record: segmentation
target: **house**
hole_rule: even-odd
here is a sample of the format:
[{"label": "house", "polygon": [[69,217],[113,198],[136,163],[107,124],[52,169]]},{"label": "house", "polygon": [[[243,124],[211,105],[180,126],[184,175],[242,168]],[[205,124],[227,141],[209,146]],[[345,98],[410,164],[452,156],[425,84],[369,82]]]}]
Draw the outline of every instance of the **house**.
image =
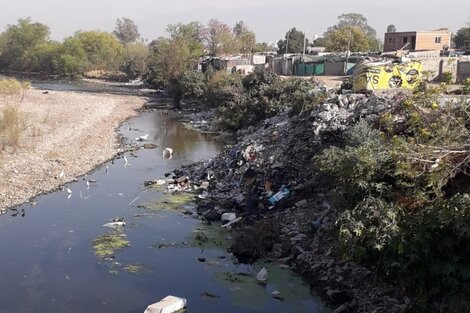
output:
[{"label": "house", "polygon": [[407,50],[411,51],[424,50],[435,50],[439,51],[449,49],[451,42],[451,33],[449,29],[442,29],[427,31],[392,32],[385,33],[384,46],[384,52],[388,52],[400,50]]},{"label": "house", "polygon": [[202,60],[201,67],[202,72],[206,72],[210,66],[214,71],[219,71],[223,70],[229,73],[233,73],[236,69],[237,66],[246,65],[250,65],[251,61],[240,56],[226,56],[222,57],[210,57]]}]

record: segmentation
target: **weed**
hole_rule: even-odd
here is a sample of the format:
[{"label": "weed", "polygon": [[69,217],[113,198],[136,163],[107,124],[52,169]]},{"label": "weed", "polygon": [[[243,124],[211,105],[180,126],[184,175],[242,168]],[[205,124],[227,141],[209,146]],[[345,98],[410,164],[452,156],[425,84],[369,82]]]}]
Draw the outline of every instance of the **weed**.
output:
[{"label": "weed", "polygon": [[11,105],[6,105],[1,109],[0,114],[0,148],[4,149],[9,146],[15,150],[19,147],[21,137],[24,130],[25,125],[24,120],[21,116],[18,107]]}]

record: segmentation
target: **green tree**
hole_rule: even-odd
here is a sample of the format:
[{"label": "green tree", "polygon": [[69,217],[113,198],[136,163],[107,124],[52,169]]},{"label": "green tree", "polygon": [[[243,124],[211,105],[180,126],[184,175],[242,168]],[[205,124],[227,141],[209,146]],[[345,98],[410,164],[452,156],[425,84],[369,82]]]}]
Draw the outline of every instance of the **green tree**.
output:
[{"label": "green tree", "polygon": [[120,42],[124,44],[128,44],[136,42],[140,37],[140,33],[139,33],[137,25],[130,19],[125,17],[121,19],[117,19],[115,28],[114,33]]},{"label": "green tree", "polygon": [[26,71],[31,65],[31,56],[34,49],[47,43],[49,39],[49,29],[46,25],[39,23],[33,23],[29,17],[25,19],[19,19],[17,25],[8,25],[4,33],[1,34],[0,45],[0,68],[9,70]]},{"label": "green tree", "polygon": [[40,72],[46,74],[56,74],[59,70],[57,60],[61,52],[62,46],[59,42],[52,41],[39,45],[29,51],[29,60],[28,71],[36,72]]},{"label": "green tree", "polygon": [[329,32],[325,38],[326,42],[326,47],[328,51],[344,51],[348,50],[349,45],[349,51],[355,52],[362,51],[369,51],[369,44],[368,39],[366,35],[359,27],[355,27],[347,25],[344,25],[333,30]]},{"label": "green tree", "polygon": [[229,54],[237,51],[237,43],[230,27],[227,25],[216,19],[212,19],[208,22],[207,26],[202,28],[201,33],[204,40],[211,56],[217,56],[223,54]]},{"label": "green tree", "polygon": [[470,27],[466,28],[463,28],[459,29],[453,39],[456,48],[461,49],[470,49]]},{"label": "green tree", "polygon": [[363,14],[355,13],[349,13],[347,14],[343,14],[338,17],[338,22],[337,27],[340,27],[348,25],[351,26],[358,27],[367,35],[365,36],[375,38],[377,37],[377,33],[375,29],[368,25],[367,18],[362,15]]},{"label": "green tree", "polygon": [[123,47],[112,34],[106,32],[96,31],[81,31],[76,33],[74,37],[79,41],[85,53],[88,63],[85,70],[117,70],[122,63],[123,59],[124,48]]},{"label": "green tree", "polygon": [[237,42],[239,52],[244,53],[251,53],[253,50],[256,44],[256,36],[246,25],[243,21],[238,21],[240,22],[237,22],[233,30],[234,35]]},{"label": "green tree", "polygon": [[[278,53],[282,54],[285,53],[299,53],[303,52],[304,47],[308,46],[308,39],[306,39],[305,34],[294,27],[287,32],[284,40],[278,40]],[[305,39],[305,44],[304,42]]]},{"label": "green tree", "polygon": [[386,31],[388,33],[393,33],[397,31],[396,26],[392,24],[390,25],[388,25]]},{"label": "green tree", "polygon": [[276,48],[269,44],[265,42],[258,42],[260,43],[256,43],[253,49],[253,52],[266,52],[275,51],[276,49]]},{"label": "green tree", "polygon": [[187,24],[168,25],[167,30],[170,38],[160,38],[150,44],[150,54],[148,62],[148,69],[145,75],[145,79],[148,84],[157,88],[166,88],[174,98],[177,105],[184,94],[180,81],[183,74],[189,70],[195,70],[197,66],[198,58],[203,55],[204,46],[200,37],[200,24],[195,22]]},{"label": "green tree", "polygon": [[74,37],[70,37],[65,39],[62,45],[61,50],[56,60],[57,69],[60,74],[64,76],[74,76],[80,74],[84,72],[88,62],[87,56],[84,48],[81,42],[78,38]]},{"label": "green tree", "polygon": [[147,64],[149,53],[149,48],[147,45],[140,43],[126,45],[124,49],[124,60],[121,66],[121,70],[127,75],[129,79],[134,79],[142,76],[145,72],[147,68]]},{"label": "green tree", "polygon": [[[365,51],[370,49],[378,51],[380,43],[377,39],[377,33],[372,27],[368,25],[367,20],[362,14],[356,13],[350,13],[339,15],[337,24],[328,28],[324,35],[326,42],[326,46],[336,48],[332,51],[345,51],[347,47],[347,40],[345,46],[342,50],[338,50],[341,43],[335,43],[330,41],[340,39],[344,44],[344,32],[349,33],[356,36],[351,38],[351,45],[356,47],[356,49],[349,49],[352,51]],[[367,45],[362,44],[362,36],[358,35],[362,33],[366,36]],[[361,39],[361,43],[354,43],[354,39],[359,39]],[[356,31],[360,29],[360,33]]]}]

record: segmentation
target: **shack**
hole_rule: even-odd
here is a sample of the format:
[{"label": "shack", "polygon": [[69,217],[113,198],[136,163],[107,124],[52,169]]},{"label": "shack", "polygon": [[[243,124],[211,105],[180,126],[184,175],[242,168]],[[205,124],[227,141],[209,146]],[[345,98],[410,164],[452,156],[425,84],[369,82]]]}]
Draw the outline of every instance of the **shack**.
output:
[{"label": "shack", "polygon": [[348,60],[345,56],[329,55],[324,56],[303,56],[294,62],[293,75],[298,76],[343,76],[346,69],[346,75],[352,75],[352,70],[356,65],[359,62],[363,59],[361,56],[351,56]]}]

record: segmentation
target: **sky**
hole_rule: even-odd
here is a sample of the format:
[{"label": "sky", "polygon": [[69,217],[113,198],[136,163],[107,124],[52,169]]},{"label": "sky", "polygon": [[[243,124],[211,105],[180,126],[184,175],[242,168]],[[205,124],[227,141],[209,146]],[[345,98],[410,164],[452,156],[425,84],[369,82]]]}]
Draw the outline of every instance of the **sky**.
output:
[{"label": "sky", "polygon": [[258,41],[275,42],[284,37],[286,32],[293,27],[305,32],[308,38],[323,34],[326,29],[337,22],[337,17],[344,13],[361,13],[368,19],[369,25],[376,29],[380,37],[385,32],[387,25],[394,24],[398,31],[419,30],[429,30],[446,27],[455,32],[461,27],[470,26],[470,0],[294,0],[241,0],[233,1],[211,0],[174,0],[170,1],[156,0],[82,0],[78,1],[56,0],[0,0],[0,32],[9,24],[15,24],[19,18],[31,17],[33,21],[44,23],[50,27],[52,39],[59,41],[79,30],[94,30],[113,31],[117,18],[128,17],[138,25],[142,37],[151,40],[165,35],[166,25],[182,22],[198,21],[205,23],[212,18],[216,18],[232,26],[241,19],[255,32]]}]

